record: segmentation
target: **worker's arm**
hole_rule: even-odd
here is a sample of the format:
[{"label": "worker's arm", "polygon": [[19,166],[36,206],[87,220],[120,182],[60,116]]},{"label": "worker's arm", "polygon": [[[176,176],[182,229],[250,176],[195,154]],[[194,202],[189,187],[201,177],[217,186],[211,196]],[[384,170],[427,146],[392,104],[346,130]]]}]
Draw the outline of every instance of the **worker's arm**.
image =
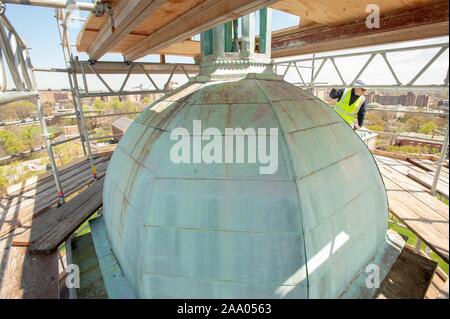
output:
[{"label": "worker's arm", "polygon": [[367,106],[366,102],[364,102],[361,107],[359,111],[358,112],[357,119],[358,117],[358,123],[359,127],[361,127],[363,126],[366,112]]},{"label": "worker's arm", "polygon": [[329,96],[331,97],[329,98],[336,99],[339,101],[342,96],[345,89],[343,88],[342,88],[338,90],[337,90],[333,88],[330,93]]}]

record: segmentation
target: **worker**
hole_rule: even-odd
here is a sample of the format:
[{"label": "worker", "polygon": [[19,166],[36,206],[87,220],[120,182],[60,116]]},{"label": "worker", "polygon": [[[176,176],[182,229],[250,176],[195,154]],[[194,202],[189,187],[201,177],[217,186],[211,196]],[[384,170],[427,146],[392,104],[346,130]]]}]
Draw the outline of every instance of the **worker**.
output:
[{"label": "worker", "polygon": [[335,110],[355,131],[363,126],[366,110],[366,103],[364,95],[366,91],[365,84],[362,80],[357,80],[353,88],[342,88],[338,90],[333,88],[330,93],[330,97],[333,99],[337,99]]}]

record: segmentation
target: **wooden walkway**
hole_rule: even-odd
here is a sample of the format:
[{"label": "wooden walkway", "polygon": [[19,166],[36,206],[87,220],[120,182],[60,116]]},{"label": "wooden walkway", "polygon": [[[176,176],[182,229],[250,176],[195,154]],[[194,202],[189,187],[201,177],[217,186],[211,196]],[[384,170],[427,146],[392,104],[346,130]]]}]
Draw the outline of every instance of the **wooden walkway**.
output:
[{"label": "wooden walkway", "polygon": [[[3,236],[44,211],[58,202],[57,189],[51,172],[48,172],[35,178],[30,179],[22,183],[10,188],[8,194],[0,197],[0,237]],[[89,161],[85,158],[82,158],[60,168],[60,179],[66,198],[87,185],[91,182],[92,178]],[[105,175],[106,170],[110,157],[110,153],[104,154],[94,155],[94,161],[97,167],[97,173],[99,178]]]},{"label": "wooden walkway", "polygon": [[[58,246],[95,210],[101,205],[103,180],[111,153],[94,155],[99,179],[86,190],[71,199],[67,197],[68,202],[58,209],[52,208],[57,202],[56,186],[50,172],[11,188],[9,194],[0,198],[0,298],[59,298],[59,289]],[[83,158],[60,168],[60,177],[66,196],[76,193],[92,183],[89,161]],[[22,245],[16,247],[14,243]],[[80,206],[86,204],[84,208]]]},{"label": "wooden walkway", "polygon": [[[436,170],[436,164],[429,160],[411,159],[406,160],[414,165],[411,170],[407,175],[422,185],[430,189],[433,183],[434,178],[434,174]],[[441,169],[437,186],[437,193],[443,196],[448,199],[449,197],[449,171],[448,167],[443,166]]]},{"label": "wooden walkway", "polygon": [[389,202],[389,210],[395,216],[420,238],[427,246],[448,263],[449,257],[449,207],[435,197],[430,194],[430,190],[425,186],[410,178],[410,173],[425,173],[425,171],[416,165],[410,162],[387,157],[375,156],[386,186]]}]

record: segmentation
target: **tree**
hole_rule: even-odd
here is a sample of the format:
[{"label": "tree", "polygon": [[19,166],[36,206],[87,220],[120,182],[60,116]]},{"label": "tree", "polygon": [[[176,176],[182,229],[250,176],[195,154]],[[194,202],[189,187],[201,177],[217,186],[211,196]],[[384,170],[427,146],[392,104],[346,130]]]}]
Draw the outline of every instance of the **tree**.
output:
[{"label": "tree", "polygon": [[115,111],[116,112],[117,110],[122,108],[123,104],[118,98],[115,98],[109,103],[109,107]]},{"label": "tree", "polygon": [[22,142],[27,145],[30,150],[32,150],[36,143],[36,141],[40,131],[40,129],[34,125],[28,125],[30,126],[26,126],[20,130],[19,136]]},{"label": "tree", "polygon": [[146,96],[146,98],[145,96],[142,100],[142,104],[145,106],[149,106],[151,104],[151,100],[150,98]]},{"label": "tree", "polygon": [[427,134],[429,135],[433,134],[433,131],[438,127],[436,123],[432,121],[428,121],[420,125],[418,132],[423,134]]},{"label": "tree", "polygon": [[418,132],[420,127],[426,120],[424,117],[420,116],[416,116],[409,118],[405,123],[405,127],[406,131],[411,132]]},{"label": "tree", "polygon": [[93,102],[92,107],[93,107],[95,111],[101,112],[104,111],[104,110],[106,106],[105,102],[102,100],[98,99]]},{"label": "tree", "polygon": [[35,105],[29,101],[25,100],[21,101],[17,101],[3,105],[0,114],[0,121],[16,120],[20,120],[32,117],[32,115],[36,115],[37,113]]},{"label": "tree", "polygon": [[9,131],[5,130],[0,130],[0,146],[2,146],[8,154],[12,154],[17,153],[22,151],[24,147],[23,146],[22,142],[13,134]]},{"label": "tree", "polygon": [[26,101],[22,101],[16,102],[15,106],[15,110],[18,119],[25,119],[33,117],[31,116],[35,114],[36,114],[36,106],[32,103],[29,101],[24,100]]}]

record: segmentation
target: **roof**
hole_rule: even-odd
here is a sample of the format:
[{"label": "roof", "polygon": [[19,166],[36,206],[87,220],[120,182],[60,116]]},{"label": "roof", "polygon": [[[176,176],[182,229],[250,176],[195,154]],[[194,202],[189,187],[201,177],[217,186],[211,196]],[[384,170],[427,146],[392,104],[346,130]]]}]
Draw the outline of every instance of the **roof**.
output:
[{"label": "roof", "polygon": [[367,14],[366,10],[373,0],[346,1],[347,5],[338,2],[325,0],[241,0],[230,2],[223,0],[179,0],[135,1],[131,4],[123,0],[113,0],[115,31],[111,27],[111,19],[107,16],[97,17],[91,14],[81,30],[77,40],[77,51],[88,53],[91,59],[97,60],[109,52],[121,53],[128,60],[135,60],[150,54],[161,54],[182,55],[194,57],[200,55],[200,45],[198,41],[191,40],[193,36],[214,26],[231,20],[268,5],[275,9],[299,16],[301,25],[273,32],[273,56],[278,57],[346,48],[448,35],[448,2],[440,0],[394,0],[377,2],[381,15],[380,28],[368,29],[365,24]]}]

